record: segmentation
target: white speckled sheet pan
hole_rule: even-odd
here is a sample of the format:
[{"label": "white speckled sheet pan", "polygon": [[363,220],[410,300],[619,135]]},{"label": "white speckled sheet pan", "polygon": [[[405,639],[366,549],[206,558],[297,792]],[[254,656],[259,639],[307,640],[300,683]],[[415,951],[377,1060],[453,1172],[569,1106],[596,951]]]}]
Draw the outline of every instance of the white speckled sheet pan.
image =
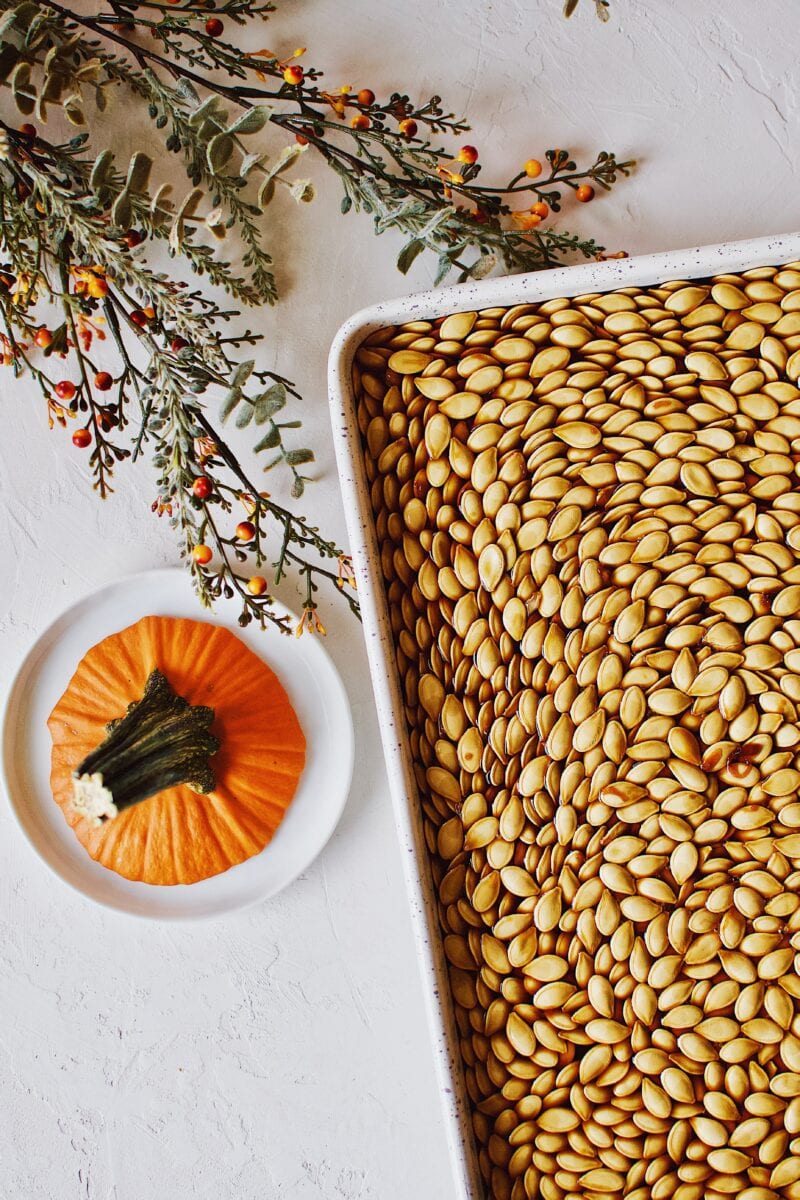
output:
[{"label": "white speckled sheet pan", "polygon": [[329,397],[338,468],[360,597],[370,668],[404,869],[457,1192],[465,1200],[483,1200],[484,1189],[479,1175],[440,930],[395,661],[395,652],[366,477],[351,378],[352,359],[361,342],[377,329],[411,320],[427,320],[460,311],[519,304],[634,286],[648,286],[675,279],[689,279],[800,260],[800,232],[748,240],[463,284],[395,299],[360,311],[342,326],[332,346],[329,361]]}]

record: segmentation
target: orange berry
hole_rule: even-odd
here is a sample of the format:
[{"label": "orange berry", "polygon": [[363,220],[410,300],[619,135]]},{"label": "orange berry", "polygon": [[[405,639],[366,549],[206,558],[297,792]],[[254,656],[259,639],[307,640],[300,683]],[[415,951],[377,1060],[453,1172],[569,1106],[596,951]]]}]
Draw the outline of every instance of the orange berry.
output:
[{"label": "orange berry", "polygon": [[95,387],[101,391],[105,391],[110,390],[113,385],[113,378],[109,372],[100,372],[95,376],[94,383]]},{"label": "orange berry", "polygon": [[201,501],[209,498],[213,491],[213,484],[211,479],[206,476],[202,475],[195,478],[192,488],[194,496]]},{"label": "orange berry", "polygon": [[19,132],[29,139],[34,139],[37,135],[36,127],[30,123],[24,123],[19,128]]},{"label": "orange berry", "polygon": [[402,120],[399,124],[399,130],[402,135],[408,139],[412,138],[416,135],[418,127],[416,122],[409,118]]},{"label": "orange berry", "polygon": [[542,172],[543,168],[541,162],[535,158],[531,158],[525,162],[523,169],[526,175],[531,178],[537,178]]},{"label": "orange berry", "polygon": [[583,184],[576,189],[576,198],[579,202],[584,203],[590,202],[595,196],[595,190],[591,185]]},{"label": "orange berry", "polygon": [[57,383],[55,387],[55,392],[59,399],[66,401],[71,400],[75,395],[77,390],[75,384],[68,380],[62,380]]},{"label": "orange berry", "polygon": [[249,521],[241,521],[236,528],[236,538],[243,542],[251,541],[255,535],[255,525]]},{"label": "orange berry", "polygon": [[88,447],[92,440],[92,436],[90,432],[87,428],[80,428],[75,431],[72,436],[72,443],[78,448],[84,448]]},{"label": "orange berry", "polygon": [[265,578],[260,576],[254,576],[248,581],[246,586],[249,593],[254,596],[259,596],[263,595],[267,588],[267,582]]},{"label": "orange berry", "polygon": [[144,316],[149,320],[153,320],[156,314],[155,310],[152,306],[148,306],[143,309]]},{"label": "orange berry", "polygon": [[369,117],[363,113],[357,113],[351,120],[351,127],[357,130],[365,130],[369,128],[371,124]]},{"label": "orange berry", "polygon": [[469,145],[465,145],[458,150],[457,158],[460,162],[471,165],[477,161],[479,156],[478,151],[474,146]]},{"label": "orange berry", "polygon": [[538,226],[542,222],[540,217],[530,212],[518,212],[512,213],[512,218],[517,225],[524,230],[528,231]]},{"label": "orange berry", "polygon": [[41,348],[47,348],[53,343],[53,334],[47,327],[42,327],[35,333],[35,343]]},{"label": "orange berry", "polygon": [[543,219],[550,215],[550,211],[549,207],[546,203],[539,201],[534,204],[531,208],[531,213]]},{"label": "orange berry", "polygon": [[372,105],[375,101],[375,94],[370,88],[364,88],[359,91],[356,98],[358,103],[359,104],[366,107]]},{"label": "orange berry", "polygon": [[208,563],[213,556],[213,551],[208,545],[200,543],[194,546],[192,553],[194,560],[199,564],[204,565]]},{"label": "orange berry", "polygon": [[290,65],[285,68],[283,72],[283,77],[286,83],[293,85],[299,85],[303,82],[304,76],[303,69],[297,65]]}]

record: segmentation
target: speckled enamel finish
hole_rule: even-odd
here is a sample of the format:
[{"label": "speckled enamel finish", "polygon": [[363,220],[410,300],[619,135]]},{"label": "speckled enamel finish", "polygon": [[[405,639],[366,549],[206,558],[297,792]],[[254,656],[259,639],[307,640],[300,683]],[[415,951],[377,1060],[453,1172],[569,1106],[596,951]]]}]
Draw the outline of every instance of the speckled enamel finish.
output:
[{"label": "speckled enamel finish", "polygon": [[481,1200],[484,1194],[478,1171],[454,1018],[449,1000],[449,986],[424,835],[395,664],[394,645],[389,621],[351,383],[352,358],[361,342],[376,329],[402,322],[435,318],[459,311],[546,301],[553,298],[701,277],[800,260],[800,232],[762,238],[469,283],[417,294],[373,306],[354,315],[338,332],[329,356],[329,400],[338,468],[357,577],[371,673],[406,880],[456,1185],[465,1200]]}]

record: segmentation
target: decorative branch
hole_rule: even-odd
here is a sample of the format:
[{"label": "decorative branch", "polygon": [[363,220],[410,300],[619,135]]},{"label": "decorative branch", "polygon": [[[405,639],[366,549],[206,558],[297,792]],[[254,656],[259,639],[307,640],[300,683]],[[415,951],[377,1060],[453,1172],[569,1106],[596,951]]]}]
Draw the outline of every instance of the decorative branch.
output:
[{"label": "decorative branch", "polygon": [[[50,426],[71,427],[74,446],[89,450],[94,487],[105,497],[118,463],[151,450],[160,475],[154,511],[170,515],[203,602],[234,593],[242,602],[241,622],[288,624],[275,611],[269,581],[256,571],[271,564],[273,585],[292,575],[303,588],[304,612],[299,628],[323,629],[315,610],[320,588],[332,589],[358,611],[349,559],[312,524],[255,487],[208,416],[208,403],[219,397],[221,418],[258,431],[254,451],[289,474],[294,501],[302,497],[313,452],[288,440],[300,422],[283,418],[287,402],[302,399],[287,379],[239,355],[260,337],[237,328],[242,308],[277,300],[271,252],[265,243],[265,212],[279,194],[303,206],[314,198],[313,183],[294,174],[305,154],[317,155],[341,180],[343,210],[370,214],[377,234],[393,229],[406,238],[397,263],[404,273],[423,251],[437,255],[437,277],[479,278],[497,267],[512,271],[551,267],[573,256],[603,256],[602,246],[551,224],[567,197],[586,204],[632,168],[605,151],[583,168],[563,149],[530,160],[501,188],[483,185],[478,152],[469,144],[449,153],[437,140],[468,129],[436,96],[418,104],[399,91],[380,103],[370,88],[326,90],[319,69],[301,66],[302,48],[282,57],[267,48],[242,49],[225,37],[228,24],[250,33],[274,6],[245,0],[109,1],[90,14],[54,3],[0,0],[0,83],[7,106],[0,121],[0,358],[17,374],[29,370],[44,394]],[[153,129],[182,164],[188,185],[176,196],[176,181],[152,182],[153,160],[143,151],[121,164],[93,129],[91,110],[104,111],[115,98]],[[158,242],[229,299],[229,308],[147,264],[147,250]],[[54,108],[79,130],[66,142],[47,138],[42,129]],[[242,251],[238,269],[218,251],[233,241]],[[93,356],[104,341],[117,360],[105,365]],[[68,359],[75,365],[70,379],[53,369]],[[17,127],[11,105],[25,120]]]}]

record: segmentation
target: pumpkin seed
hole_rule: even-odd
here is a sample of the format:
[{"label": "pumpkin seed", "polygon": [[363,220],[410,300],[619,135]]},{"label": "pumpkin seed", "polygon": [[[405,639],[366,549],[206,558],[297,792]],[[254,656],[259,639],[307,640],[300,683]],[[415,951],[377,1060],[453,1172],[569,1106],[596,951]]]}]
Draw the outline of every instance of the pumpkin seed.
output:
[{"label": "pumpkin seed", "polygon": [[800,1192],[800,1045],[794,1008],[800,997],[800,534],[800,263],[687,282],[458,314],[376,332],[356,356],[359,419],[405,706],[481,1165],[491,1194],[511,1200],[581,1194],[693,1200],[735,1192],[745,1200]]}]

